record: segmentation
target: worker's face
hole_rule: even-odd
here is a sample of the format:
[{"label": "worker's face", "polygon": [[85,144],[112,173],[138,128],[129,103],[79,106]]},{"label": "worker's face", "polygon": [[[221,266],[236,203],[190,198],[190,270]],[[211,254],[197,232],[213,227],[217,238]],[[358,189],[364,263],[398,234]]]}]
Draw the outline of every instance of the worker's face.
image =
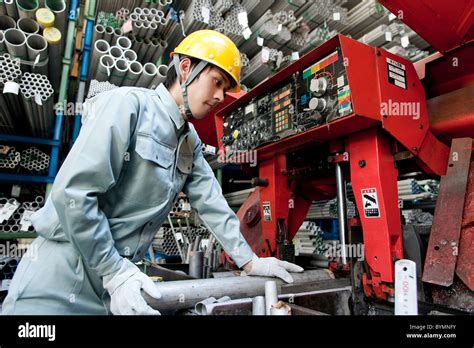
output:
[{"label": "worker's face", "polygon": [[[204,69],[200,75],[188,86],[188,91],[189,107],[193,115],[197,119],[202,119],[213,109],[224,100],[226,93],[230,87],[230,82],[226,75],[218,67],[211,66]],[[184,80],[188,77],[189,65],[184,66],[185,70],[183,76]]]}]

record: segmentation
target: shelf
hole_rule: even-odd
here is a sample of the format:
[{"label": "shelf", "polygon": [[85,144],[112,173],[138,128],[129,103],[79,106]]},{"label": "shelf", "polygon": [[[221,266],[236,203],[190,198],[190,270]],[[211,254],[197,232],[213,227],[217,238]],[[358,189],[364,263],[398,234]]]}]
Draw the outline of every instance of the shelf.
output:
[{"label": "shelf", "polygon": [[0,240],[22,239],[30,238],[34,238],[38,237],[38,234],[35,232],[16,232],[14,233],[0,232]]}]

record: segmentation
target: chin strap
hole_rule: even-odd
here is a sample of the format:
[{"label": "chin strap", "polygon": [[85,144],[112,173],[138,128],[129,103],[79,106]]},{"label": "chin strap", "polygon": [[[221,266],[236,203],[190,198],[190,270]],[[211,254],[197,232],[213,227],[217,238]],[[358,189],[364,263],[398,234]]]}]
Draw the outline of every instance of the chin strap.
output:
[{"label": "chin strap", "polygon": [[197,77],[199,73],[203,71],[204,69],[209,63],[206,61],[201,60],[197,66],[192,69],[190,74],[184,84],[181,83],[181,76],[179,68],[180,58],[179,54],[174,54],[172,63],[171,63],[169,68],[172,68],[173,65],[177,75],[177,80],[179,84],[181,93],[183,98],[184,110],[181,107],[180,110],[187,118],[193,117],[192,113],[189,106],[189,101],[188,97],[187,88],[193,81]]}]

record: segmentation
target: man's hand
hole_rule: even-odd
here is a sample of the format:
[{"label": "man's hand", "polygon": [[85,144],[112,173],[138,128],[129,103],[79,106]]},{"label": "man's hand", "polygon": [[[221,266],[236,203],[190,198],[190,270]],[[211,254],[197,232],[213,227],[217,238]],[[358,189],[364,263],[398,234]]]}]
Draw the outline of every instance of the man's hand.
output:
[{"label": "man's hand", "polygon": [[148,305],[141,294],[141,289],[151,296],[157,299],[161,299],[161,295],[157,290],[152,280],[138,269],[138,267],[124,257],[121,268],[116,274],[105,276],[103,280],[104,287],[109,293],[111,297],[111,310],[114,315],[160,315],[159,311],[155,310]]},{"label": "man's hand", "polygon": [[289,272],[302,272],[305,270],[303,268],[297,265],[285,261],[281,261],[273,257],[265,258],[260,258],[254,255],[253,260],[249,262],[243,267],[244,271],[240,274],[244,276],[248,275],[276,277],[280,278],[288,283],[293,283],[293,279]]}]

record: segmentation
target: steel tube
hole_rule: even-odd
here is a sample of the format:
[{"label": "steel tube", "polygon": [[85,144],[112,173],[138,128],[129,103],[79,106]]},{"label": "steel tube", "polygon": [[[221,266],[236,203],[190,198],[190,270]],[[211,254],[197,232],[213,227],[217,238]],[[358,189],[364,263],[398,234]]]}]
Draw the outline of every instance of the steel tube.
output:
[{"label": "steel tube", "polygon": [[110,55],[116,60],[120,59],[122,57],[123,53],[122,49],[120,47],[116,46],[111,46],[108,53]]},{"label": "steel tube", "polygon": [[123,80],[128,71],[128,68],[129,62],[123,59],[119,59],[115,62],[113,71],[109,81],[111,83],[118,86],[121,86]]},{"label": "steel tube", "polygon": [[132,45],[132,43],[130,39],[124,36],[122,36],[118,38],[116,44],[119,47],[123,49],[121,50],[126,50],[131,49]]},{"label": "steel tube", "polygon": [[116,45],[117,41],[122,35],[123,33],[121,29],[119,28],[115,28],[113,34],[112,33],[111,43],[110,41],[111,46],[112,46]]},{"label": "steel tube", "polygon": [[266,314],[265,307],[265,297],[263,296],[257,296],[253,298],[252,303],[252,315],[264,315]]},{"label": "steel tube", "polygon": [[141,63],[134,61],[129,64],[128,71],[123,80],[122,85],[123,86],[135,86],[135,85],[139,78],[142,72],[143,68],[141,64]]},{"label": "steel tube", "polygon": [[105,32],[105,27],[102,25],[99,24],[95,25],[93,33],[91,46],[94,47],[96,41],[102,39]]},{"label": "steel tube", "polygon": [[338,211],[339,231],[339,235],[341,247],[341,261],[343,265],[347,264],[346,247],[345,248],[346,242],[347,216],[346,186],[340,163],[336,163],[336,175],[337,197]]},{"label": "steel tube", "polygon": [[27,43],[28,57],[30,62],[35,62],[38,56],[39,56],[38,62],[39,66],[31,67],[32,72],[37,73],[44,75],[48,75],[48,66],[46,62],[45,62],[48,57],[48,44],[46,40],[43,36],[36,34],[31,34],[27,39]]},{"label": "steel tube", "polygon": [[156,75],[158,70],[157,69],[156,65],[155,65],[151,63],[147,63],[143,65],[143,70],[142,74],[138,80],[136,84],[137,87],[148,87]]},{"label": "steel tube", "polygon": [[19,16],[17,6],[15,2],[15,0],[4,0],[4,2],[7,14],[14,19],[17,19]]},{"label": "steel tube", "polygon": [[200,251],[191,251],[190,254],[189,271],[189,275],[192,277],[196,278],[201,279],[203,275],[204,252]]},{"label": "steel tube", "polygon": [[17,29],[9,29],[4,32],[5,38],[5,43],[7,47],[8,52],[12,57],[17,58],[24,60],[28,58],[26,46],[26,37],[23,32]]},{"label": "steel tube", "polygon": [[12,28],[16,28],[16,23],[14,19],[6,15],[0,15],[0,30],[7,30]]},{"label": "steel tube", "polygon": [[123,50],[122,58],[130,62],[133,62],[137,60],[137,55],[135,51],[128,49],[124,51]]},{"label": "steel tube", "polygon": [[[229,296],[233,298],[239,298],[261,296],[265,293],[265,283],[271,278],[247,276],[244,277],[236,276],[216,279],[198,279],[155,283],[157,290],[161,293],[162,297],[158,300],[150,297],[144,291],[142,293],[149,305],[163,313],[170,313],[180,309],[191,308],[198,302],[213,296],[218,298],[225,296]],[[332,273],[326,270],[312,270],[301,273],[296,273],[292,274],[295,285],[307,282],[313,282],[334,279]],[[277,288],[281,293],[281,286],[285,284],[282,280],[276,278]]]},{"label": "steel tube", "polygon": [[270,315],[270,311],[272,306],[278,302],[278,294],[277,285],[275,281],[268,281],[266,282],[265,283],[265,313],[266,315]]},{"label": "steel tube", "polygon": [[105,40],[100,39],[95,42],[90,61],[89,71],[88,74],[88,80],[92,80],[91,79],[95,74],[98,68],[99,62],[102,56],[108,54],[110,47],[109,43]]},{"label": "steel tube", "polygon": [[39,4],[38,0],[16,0],[17,7],[18,9],[18,13],[20,18],[35,18],[35,14],[37,9],[39,8]]},{"label": "steel tube", "polygon": [[4,33],[3,31],[0,31],[0,55],[1,55],[7,52],[7,48],[5,44],[5,40]]},{"label": "steel tube", "polygon": [[17,28],[23,32],[26,36],[39,33],[40,29],[39,25],[34,19],[30,18],[20,18],[17,22]]},{"label": "steel tube", "polygon": [[157,74],[156,75],[153,79],[148,87],[148,88],[152,89],[156,89],[160,84],[165,82],[166,80],[167,75],[168,71],[168,66],[164,65],[160,65],[157,70]]},{"label": "steel tube", "polygon": [[[67,11],[66,13],[67,6],[65,0],[45,0],[45,7],[54,13],[55,17],[55,27],[57,27],[61,33],[63,37],[66,38],[67,30]],[[65,45],[65,39],[61,40],[61,53],[63,52]]]},{"label": "steel tube", "polygon": [[109,80],[113,70],[114,64],[114,58],[109,55],[105,55],[100,58],[100,62],[97,70],[94,79],[100,82],[107,81]]},{"label": "steel tube", "polygon": [[114,28],[109,26],[107,26],[103,35],[103,40],[107,41],[110,44],[112,40],[112,37],[114,33]]}]

